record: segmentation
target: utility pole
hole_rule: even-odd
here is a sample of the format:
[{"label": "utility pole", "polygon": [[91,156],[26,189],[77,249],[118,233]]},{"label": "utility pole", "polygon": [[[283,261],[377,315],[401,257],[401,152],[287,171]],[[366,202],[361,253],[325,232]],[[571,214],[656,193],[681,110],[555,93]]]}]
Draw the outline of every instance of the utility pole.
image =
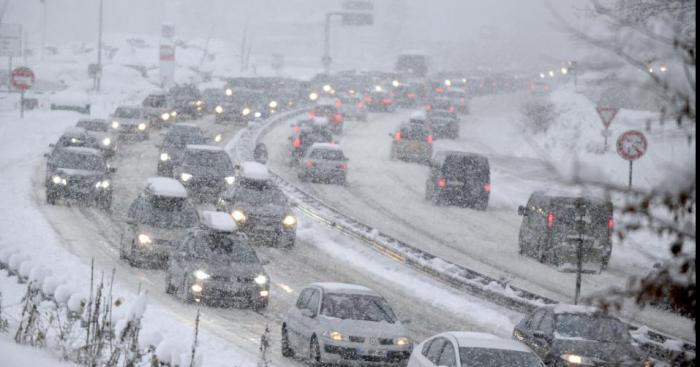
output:
[{"label": "utility pole", "polygon": [[579,297],[580,295],[582,275],[583,249],[584,235],[586,227],[586,206],[583,198],[577,198],[575,204],[575,222],[577,234],[575,240],[577,247],[577,272],[575,293],[574,304],[578,304]]},{"label": "utility pole", "polygon": [[102,69],[102,39],[103,17],[103,0],[100,0],[99,6],[98,25],[98,37],[97,60],[97,71],[95,75],[95,80],[94,82],[96,91],[99,92],[100,88]]},{"label": "utility pole", "polygon": [[322,58],[322,62],[324,69],[325,74],[330,74],[330,67],[332,60],[330,54],[330,25],[331,17],[335,13],[330,12],[327,13],[325,18],[324,37],[324,52]]},{"label": "utility pole", "polygon": [[47,0],[41,0],[42,4],[43,4],[42,9],[42,24],[41,47],[40,54],[41,56],[41,61],[44,61],[45,57],[45,42],[46,38],[47,20]]}]

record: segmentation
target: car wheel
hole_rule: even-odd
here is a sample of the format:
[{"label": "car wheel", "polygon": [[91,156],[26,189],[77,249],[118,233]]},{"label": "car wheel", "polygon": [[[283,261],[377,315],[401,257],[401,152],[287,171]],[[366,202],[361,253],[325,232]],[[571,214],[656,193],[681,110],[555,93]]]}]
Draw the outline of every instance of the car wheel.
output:
[{"label": "car wheel", "polygon": [[108,211],[110,210],[112,202],[112,197],[113,196],[110,195],[103,197],[97,199],[96,203],[99,208]]},{"label": "car wheel", "polygon": [[343,176],[338,177],[337,181],[339,185],[343,186],[346,185],[347,180],[345,175],[341,175]]},{"label": "car wheel", "polygon": [[281,353],[283,357],[291,358],[295,354],[289,342],[288,333],[287,329],[285,325],[282,326],[281,337]]},{"label": "car wheel", "polygon": [[475,205],[475,209],[480,211],[484,211],[486,210],[488,206],[488,203],[487,199],[480,199],[482,200],[478,200]]},{"label": "car wheel", "polygon": [[165,290],[166,294],[170,294],[171,295],[176,294],[177,290],[177,288],[171,284],[171,276],[169,272],[166,272],[165,278],[166,288]]},{"label": "car wheel", "polygon": [[285,241],[285,242],[283,245],[284,248],[287,249],[291,249],[294,247],[295,241],[295,237],[294,237]]},{"label": "car wheel", "polygon": [[309,357],[310,365],[313,367],[321,367],[323,366],[321,358],[321,353],[319,344],[315,336],[313,336],[310,343],[310,347],[309,349],[310,353]]},{"label": "car wheel", "polygon": [[259,311],[263,309],[267,308],[267,307],[269,303],[269,299],[265,298],[264,300],[254,300],[252,303],[252,309],[255,311]]},{"label": "car wheel", "polygon": [[46,193],[46,200],[48,204],[52,205],[56,205],[57,198],[57,194],[49,190],[47,190]]}]

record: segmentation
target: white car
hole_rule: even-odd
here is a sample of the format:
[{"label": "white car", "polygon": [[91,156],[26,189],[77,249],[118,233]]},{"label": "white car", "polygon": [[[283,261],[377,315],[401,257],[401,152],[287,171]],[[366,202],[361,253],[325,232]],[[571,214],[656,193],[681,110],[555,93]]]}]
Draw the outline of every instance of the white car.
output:
[{"label": "white car", "polygon": [[469,366],[488,367],[544,367],[543,362],[526,346],[514,340],[501,338],[491,334],[472,332],[445,332],[432,337],[416,346],[408,362],[408,367],[465,367]]},{"label": "white car", "polygon": [[302,290],[296,303],[288,312],[283,322],[281,347],[283,356],[288,357],[296,356],[308,360],[314,365],[334,364],[372,366],[377,365],[404,366],[412,351],[412,343],[403,324],[396,317],[386,300],[376,292],[363,286],[339,283],[314,283]]}]

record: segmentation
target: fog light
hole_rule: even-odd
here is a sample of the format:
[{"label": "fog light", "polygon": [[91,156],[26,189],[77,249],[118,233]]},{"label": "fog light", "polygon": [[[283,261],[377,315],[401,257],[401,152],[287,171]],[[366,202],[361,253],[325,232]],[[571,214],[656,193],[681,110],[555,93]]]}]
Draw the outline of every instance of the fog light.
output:
[{"label": "fog light", "polygon": [[203,289],[203,287],[202,286],[198,284],[194,284],[193,286],[192,284],[191,290],[195,293],[201,293]]}]

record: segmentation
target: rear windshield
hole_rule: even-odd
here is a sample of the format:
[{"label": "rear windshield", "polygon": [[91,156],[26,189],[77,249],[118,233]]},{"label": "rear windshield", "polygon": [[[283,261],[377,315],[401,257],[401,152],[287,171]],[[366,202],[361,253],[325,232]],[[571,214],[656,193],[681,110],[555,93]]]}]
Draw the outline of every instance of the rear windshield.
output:
[{"label": "rear windshield", "polygon": [[233,166],[227,154],[222,151],[214,151],[199,150],[195,151],[188,151],[188,152],[185,158],[185,165],[198,167],[199,166],[210,167],[219,169],[223,172],[229,172],[233,171]]},{"label": "rear windshield", "polygon": [[336,113],[337,111],[336,107],[335,106],[325,105],[318,105],[314,107],[314,112],[320,114],[327,114]]},{"label": "rear windshield", "polygon": [[481,178],[487,177],[489,173],[489,167],[486,160],[474,157],[461,156],[457,155],[452,155],[445,158],[442,171],[443,175],[448,179],[458,179]]},{"label": "rear windshield", "polygon": [[416,141],[425,141],[430,134],[430,131],[427,129],[419,127],[403,127],[400,131],[401,139]]},{"label": "rear windshield", "polygon": [[[595,203],[587,200],[584,202],[585,210],[585,215],[584,220],[588,222],[590,219],[590,224],[594,226],[607,226],[609,220],[612,215],[612,209],[610,204],[602,203]],[[555,215],[555,225],[568,226],[575,225],[578,210],[573,200],[559,201],[555,200],[552,201],[553,211]]]},{"label": "rear windshield", "polygon": [[178,131],[169,133],[164,137],[163,145],[168,146],[184,146],[189,144],[196,145],[205,144],[206,140],[202,134],[198,131]]},{"label": "rear windshield", "polygon": [[327,160],[331,160],[335,161],[344,159],[343,151],[332,149],[315,149],[310,153],[310,158],[315,159]]},{"label": "rear windshield", "polygon": [[321,314],[331,317],[347,320],[352,320],[394,323],[396,322],[396,318],[391,308],[386,301],[381,297],[369,295],[343,294],[338,294],[328,293],[324,295],[321,310]]},{"label": "rear windshield", "polygon": [[106,122],[101,121],[81,120],[75,126],[83,128],[89,131],[94,131],[107,132],[109,128]]},{"label": "rear windshield", "polygon": [[114,113],[114,117],[132,119],[136,119],[141,118],[143,117],[142,112],[142,110],[135,108],[122,107],[118,107]]},{"label": "rear windshield", "polygon": [[169,198],[153,196],[146,199],[137,200],[129,209],[128,216],[133,220],[141,224],[162,228],[177,228],[181,229],[195,226],[198,222],[197,210],[183,198]]}]

